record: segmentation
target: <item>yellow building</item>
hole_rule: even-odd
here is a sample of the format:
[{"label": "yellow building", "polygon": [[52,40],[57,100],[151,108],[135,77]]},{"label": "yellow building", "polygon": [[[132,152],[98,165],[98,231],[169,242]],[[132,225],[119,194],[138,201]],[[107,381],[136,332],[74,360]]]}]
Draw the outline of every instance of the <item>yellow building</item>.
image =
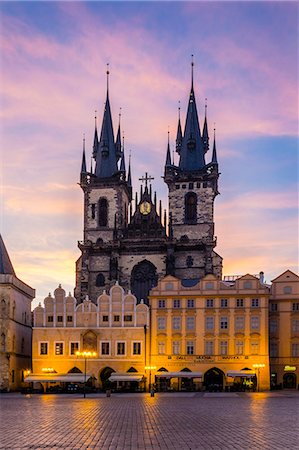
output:
[{"label": "yellow building", "polygon": [[277,387],[291,388],[295,388],[299,387],[299,276],[288,270],[272,281],[270,301],[269,323],[270,343],[271,384],[273,388]]},{"label": "yellow building", "polygon": [[[70,383],[78,383],[83,382],[91,378],[94,382],[95,387],[105,389],[110,386],[116,389],[124,389],[143,390],[145,386],[145,368],[147,364],[148,340],[147,328],[149,324],[149,307],[142,302],[138,304],[136,299],[130,292],[125,294],[124,289],[117,284],[111,288],[109,295],[104,291],[98,298],[96,304],[86,298],[83,303],[77,304],[75,299],[71,295],[67,296],[60,285],[54,292],[54,298],[50,294],[44,301],[44,308],[40,305],[34,309],[34,320],[32,349],[33,359],[33,373],[27,378],[27,382],[40,382],[45,389],[53,388],[58,384],[65,388]],[[90,352],[91,358],[85,358],[82,352]]]},{"label": "yellow building", "polygon": [[268,319],[269,286],[263,284],[262,273],[260,279],[249,274],[232,281],[221,281],[213,275],[207,275],[194,285],[186,285],[177,278],[170,276],[163,278],[151,292],[150,298],[151,318],[151,352],[149,360],[158,390],[186,390],[207,389],[211,390],[234,389],[269,389]]}]

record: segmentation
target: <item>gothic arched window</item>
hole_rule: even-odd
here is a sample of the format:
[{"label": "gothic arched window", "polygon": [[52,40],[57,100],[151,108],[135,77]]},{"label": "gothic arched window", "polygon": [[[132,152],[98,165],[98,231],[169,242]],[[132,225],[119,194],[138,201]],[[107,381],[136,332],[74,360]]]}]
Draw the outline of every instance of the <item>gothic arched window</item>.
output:
[{"label": "gothic arched window", "polygon": [[105,286],[105,278],[103,274],[104,273],[99,273],[96,278],[96,286],[99,287]]},{"label": "gothic arched window", "polygon": [[197,219],[197,195],[193,192],[188,192],[185,197],[185,222],[188,223],[196,223]]},{"label": "gothic arched window", "polygon": [[98,212],[99,216],[98,217],[99,226],[103,227],[107,226],[108,222],[108,203],[106,198],[100,198],[98,204]]},{"label": "gothic arched window", "polygon": [[150,289],[157,285],[158,279],[156,268],[150,261],[144,260],[134,266],[131,275],[131,289],[133,293],[137,298],[139,302],[142,298],[148,305],[148,299],[147,299]]}]

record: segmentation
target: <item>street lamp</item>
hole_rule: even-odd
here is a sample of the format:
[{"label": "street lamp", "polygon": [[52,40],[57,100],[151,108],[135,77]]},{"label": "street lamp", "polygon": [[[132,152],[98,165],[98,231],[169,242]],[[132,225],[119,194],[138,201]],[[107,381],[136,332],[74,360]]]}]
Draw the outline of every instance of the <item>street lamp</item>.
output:
[{"label": "street lamp", "polygon": [[145,366],[145,370],[149,370],[149,392],[151,392],[151,372],[152,370],[156,370],[156,366],[151,366],[151,365],[149,366]]},{"label": "street lamp", "polygon": [[92,358],[97,356],[97,354],[96,352],[86,351],[82,351],[84,352],[77,351],[76,354],[77,357],[80,357],[84,358],[84,378],[83,393],[84,399],[86,396],[86,372],[87,360],[88,358]]},{"label": "street lamp", "polygon": [[265,367],[265,364],[263,363],[255,363],[257,364],[253,364],[253,368],[258,370],[257,386],[257,390],[259,393],[259,383],[260,373],[260,369]]}]

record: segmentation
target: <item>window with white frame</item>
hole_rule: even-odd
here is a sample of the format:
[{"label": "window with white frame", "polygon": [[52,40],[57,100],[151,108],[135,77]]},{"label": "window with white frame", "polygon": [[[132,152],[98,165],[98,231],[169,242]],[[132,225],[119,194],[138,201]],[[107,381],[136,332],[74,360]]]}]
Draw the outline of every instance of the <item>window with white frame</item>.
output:
[{"label": "window with white frame", "polygon": [[293,319],[292,322],[292,331],[296,333],[297,332],[299,332],[299,319]]},{"label": "window with white frame", "polygon": [[116,343],[117,347],[117,355],[125,355],[126,353],[126,343],[124,342],[118,342]]},{"label": "window with white frame", "polygon": [[110,342],[108,341],[102,341],[101,344],[101,355],[110,355]]},{"label": "window with white frame", "polygon": [[259,330],[260,326],[260,320],[259,316],[251,316],[250,322],[251,326],[251,330]]},{"label": "window with white frame", "polygon": [[181,300],[179,299],[174,299],[173,302],[173,308],[181,308]]},{"label": "window with white frame", "polygon": [[40,342],[39,351],[40,349],[39,354],[42,355],[48,355],[48,342]]},{"label": "window with white frame", "polygon": [[187,299],[187,308],[194,308],[195,306],[195,299]]},{"label": "window with white frame", "polygon": [[227,330],[228,328],[228,318],[226,317],[221,317],[220,320],[220,329],[223,330]]},{"label": "window with white frame", "polygon": [[172,319],[172,326],[173,330],[180,330],[181,326],[181,317],[177,316],[174,316]]},{"label": "window with white frame", "polygon": [[228,306],[228,299],[224,298],[222,298],[220,303],[220,307],[223,308],[227,308]]},{"label": "window with white frame", "polygon": [[214,306],[214,299],[206,299],[206,307],[209,308],[213,308]]},{"label": "window with white frame", "polygon": [[278,329],[278,323],[277,319],[270,319],[269,324],[269,329],[270,333],[276,333]]},{"label": "window with white frame", "polygon": [[157,322],[158,326],[158,330],[165,330],[166,328],[166,318],[164,317],[158,317]]},{"label": "window with white frame", "polygon": [[242,340],[237,340],[235,344],[235,351],[236,355],[243,355],[244,353],[244,341]]},{"label": "window with white frame", "polygon": [[254,340],[250,342],[250,346],[251,352],[252,355],[256,355],[259,354],[259,342],[260,341]]},{"label": "window with white frame", "polygon": [[220,355],[227,355],[228,353],[228,341],[224,340],[221,340],[220,343]]},{"label": "window with white frame", "polygon": [[70,342],[70,355],[76,355],[76,352],[80,351],[79,350],[79,342]]},{"label": "window with white frame", "polygon": [[166,307],[166,301],[165,299],[161,299],[159,300],[158,301],[158,308],[162,309]]},{"label": "window with white frame", "polygon": [[299,343],[292,343],[291,349],[291,353],[292,357],[299,357]]},{"label": "window with white frame", "polygon": [[64,343],[62,342],[55,342],[54,346],[55,350],[55,355],[63,355],[64,351]]},{"label": "window with white frame", "polygon": [[195,328],[195,317],[193,316],[187,316],[186,321],[186,329],[189,330],[194,330]]},{"label": "window with white frame", "polygon": [[236,307],[239,308],[243,308],[244,306],[244,299],[242,298],[237,298],[236,301]]},{"label": "window with white frame", "polygon": [[213,355],[214,353],[214,341],[210,340],[209,341],[205,341],[205,354],[208,355]]},{"label": "window with white frame", "polygon": [[141,342],[133,342],[133,355],[141,355]]},{"label": "window with white frame", "polygon": [[194,353],[194,341],[187,341],[186,345],[186,349],[187,355],[193,355]]},{"label": "window with white frame", "polygon": [[180,354],[180,341],[173,341],[172,344],[172,352],[175,356],[176,355]]},{"label": "window with white frame", "polygon": [[251,301],[251,307],[253,308],[258,307],[260,306],[259,302],[259,298],[252,298]]},{"label": "window with white frame", "polygon": [[163,341],[158,341],[158,354],[160,355],[164,355],[165,353],[165,342]]},{"label": "window with white frame", "polygon": [[209,331],[213,330],[214,328],[214,317],[212,316],[207,316],[205,319],[206,330]]},{"label": "window with white frame", "polygon": [[292,310],[295,311],[299,311],[299,303],[293,303],[292,306]]},{"label": "window with white frame", "polygon": [[238,330],[244,330],[245,319],[244,316],[236,316],[235,319],[235,328],[236,332]]}]

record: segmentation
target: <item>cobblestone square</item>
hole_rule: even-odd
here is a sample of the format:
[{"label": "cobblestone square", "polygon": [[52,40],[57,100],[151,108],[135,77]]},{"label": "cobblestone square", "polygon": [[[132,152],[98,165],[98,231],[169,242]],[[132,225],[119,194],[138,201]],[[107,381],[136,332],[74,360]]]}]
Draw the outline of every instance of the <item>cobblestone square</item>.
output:
[{"label": "cobblestone square", "polygon": [[5,450],[14,449],[62,449],[66,450],[89,449],[214,449],[299,449],[298,428],[299,392],[285,392],[267,393],[200,393],[156,394],[153,398],[148,394],[113,394],[109,399],[103,394],[90,395],[85,399],[78,395],[36,395],[4,394],[0,397],[1,405],[1,439],[0,448]]}]

